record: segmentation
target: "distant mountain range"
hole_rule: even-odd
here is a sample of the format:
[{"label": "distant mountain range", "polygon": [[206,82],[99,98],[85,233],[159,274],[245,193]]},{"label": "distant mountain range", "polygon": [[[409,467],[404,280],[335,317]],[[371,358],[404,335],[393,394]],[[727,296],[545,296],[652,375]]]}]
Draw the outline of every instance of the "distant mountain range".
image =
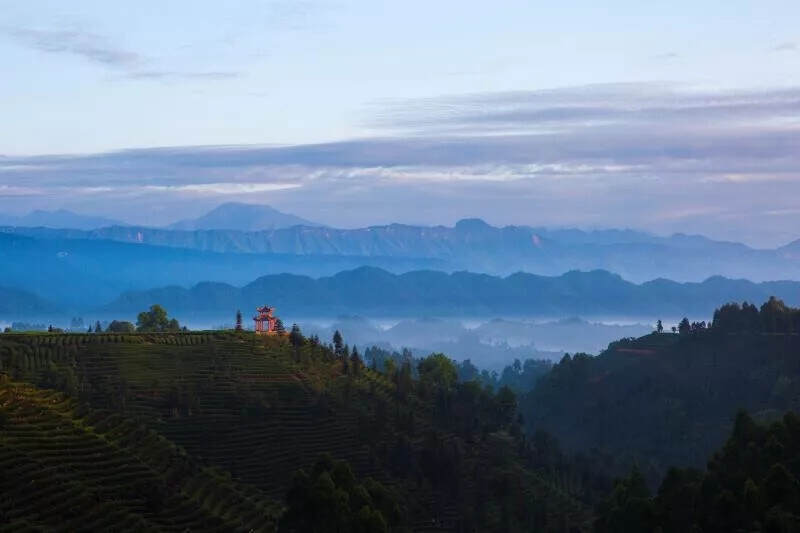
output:
[{"label": "distant mountain range", "polygon": [[264,274],[290,272],[315,276],[328,275],[367,264],[399,272],[424,268],[441,269],[445,265],[432,259],[402,259],[381,257],[274,254],[224,254],[184,248],[176,248],[103,240],[76,239],[62,237],[78,230],[68,232],[42,229],[47,238],[34,239],[15,233],[0,232],[0,284],[33,293],[46,300],[71,309],[96,307],[115,298],[124,291],[145,289],[172,284],[188,286],[202,281],[213,280],[236,284],[243,284]]},{"label": "distant mountain range", "polygon": [[52,211],[40,210],[33,211],[25,215],[19,216],[0,214],[0,225],[5,226],[40,227],[87,230],[109,226],[124,225],[120,222],[112,219],[97,216],[77,214],[71,211],[61,209]]},{"label": "distant mountain range", "polygon": [[261,205],[237,203],[226,203],[221,205],[199,218],[183,220],[170,225],[168,229],[183,230],[225,230],[256,231],[271,230],[301,225],[306,226],[320,226],[315,223],[291,214],[284,213],[266,205]]},{"label": "distant mountain range", "polygon": [[331,316],[356,313],[368,316],[455,316],[482,319],[505,315],[538,316],[661,316],[665,318],[686,315],[694,317],[709,316],[722,302],[743,300],[761,302],[773,294],[794,305],[800,303],[800,282],[773,282],[757,283],[713,277],[701,283],[679,283],[662,279],[636,285],[606,271],[571,272],[555,277],[519,273],[504,278],[464,272],[450,274],[430,271],[416,271],[398,275],[373,267],[363,267],[320,279],[288,274],[264,276],[241,288],[222,283],[200,283],[189,289],[174,286],[145,291],[127,292],[103,310],[128,315],[157,302],[182,317],[232,314],[237,309],[249,310],[264,304],[274,305],[283,313],[304,316]]},{"label": "distant mountain range", "polygon": [[55,307],[32,293],[13,288],[4,287],[0,287],[0,317],[17,315],[22,316],[28,316],[39,313],[47,313],[55,311]]},{"label": "distant mountain range", "polygon": [[[316,256],[344,258],[352,266],[364,265],[383,266],[377,258],[416,263],[417,268],[430,268],[435,263],[438,269],[451,272],[461,270],[506,275],[521,271],[545,275],[557,275],[567,271],[601,269],[614,272],[631,281],[642,282],[662,277],[680,281],[699,281],[713,275],[756,280],[800,279],[800,241],[775,249],[755,249],[739,243],[716,241],[701,236],[675,235],[664,237],[628,230],[583,231],[572,229],[553,229],[522,226],[492,227],[478,218],[459,221],[454,227],[437,226],[432,227],[395,224],[357,229],[338,229],[308,225],[249,232],[221,229],[178,230],[125,226],[114,226],[91,230],[76,230],[14,227],[0,230],[41,240],[80,240],[131,243],[222,254],[279,254],[294,256],[297,263],[303,263],[304,273],[314,276],[331,274],[327,264],[315,265]],[[233,208],[227,207],[220,212],[221,218]],[[402,269],[396,266],[389,269],[396,272]],[[203,265],[188,265],[201,270]],[[237,257],[234,262],[248,260]],[[207,278],[216,281],[231,279]],[[265,269],[261,274],[275,271]]]}]

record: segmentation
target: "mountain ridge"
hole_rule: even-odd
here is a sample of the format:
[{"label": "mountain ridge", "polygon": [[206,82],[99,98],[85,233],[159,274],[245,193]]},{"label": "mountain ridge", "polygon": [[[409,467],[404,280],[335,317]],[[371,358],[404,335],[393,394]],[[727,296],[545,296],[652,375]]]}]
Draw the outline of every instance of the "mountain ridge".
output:
[{"label": "mountain ridge", "polygon": [[82,214],[63,209],[56,210],[34,210],[24,215],[0,215],[0,225],[36,228],[67,229],[90,230],[110,226],[125,226],[123,223],[106,217]]},{"label": "mountain ridge", "polygon": [[552,277],[521,273],[503,277],[460,271],[449,274],[436,271],[416,271],[394,274],[377,267],[361,267],[318,279],[294,274],[280,274],[263,276],[241,287],[223,283],[205,282],[189,288],[173,286],[144,291],[128,291],[101,309],[111,312],[132,312],[157,302],[184,316],[223,313],[232,309],[248,309],[266,303],[277,306],[282,312],[298,314],[316,313],[334,315],[352,313],[353,308],[364,314],[395,316],[418,314],[460,316],[485,313],[539,316],[575,315],[588,316],[623,316],[648,315],[673,316],[710,314],[721,301],[760,301],[772,295],[782,297],[790,303],[800,303],[800,282],[780,281],[755,283],[747,280],[730,280],[717,275],[699,283],[681,283],[664,279],[638,284],[627,281],[617,274],[601,270],[585,272],[575,271]]},{"label": "mountain ridge", "polygon": [[712,274],[763,281],[782,278],[800,279],[800,264],[791,248],[755,249],[742,244],[680,234],[664,237],[628,230],[599,230],[594,232],[514,226],[495,227],[476,219],[465,219],[452,227],[394,224],[353,229],[303,226],[249,232],[234,230],[175,230],[134,226],[114,226],[92,230],[58,230],[43,228],[0,228],[1,231],[42,239],[84,239],[146,244],[229,254],[253,254],[276,253],[303,256],[318,255],[428,259],[435,260],[447,271],[466,270],[501,275],[524,271],[545,275],[557,275],[573,269],[586,270],[601,269],[619,273],[626,279],[641,282],[663,277],[679,281],[700,281]]}]

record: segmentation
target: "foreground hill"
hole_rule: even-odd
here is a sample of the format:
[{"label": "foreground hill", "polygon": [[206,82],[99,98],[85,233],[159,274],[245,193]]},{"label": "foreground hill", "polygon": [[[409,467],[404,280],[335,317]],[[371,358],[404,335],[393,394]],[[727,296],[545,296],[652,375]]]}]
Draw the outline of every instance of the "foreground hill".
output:
[{"label": "foreground hill", "polygon": [[759,418],[769,419],[779,416],[786,410],[800,411],[800,310],[788,308],[773,298],[759,310],[750,305],[740,308],[734,305],[723,306],[715,315],[713,326],[681,334],[656,333],[637,339],[625,339],[613,344],[597,358],[582,354],[564,357],[522,402],[522,411],[530,429],[543,429],[553,434],[567,447],[575,449],[599,448],[610,453],[624,466],[637,462],[652,483],[657,483],[668,466],[701,466],[729,433],[736,412],[743,407]]},{"label": "foreground hill", "polygon": [[800,268],[792,247],[767,250],[756,249],[737,243],[716,241],[700,236],[675,235],[663,237],[627,230],[584,231],[576,230],[557,230],[519,226],[494,227],[477,218],[459,221],[454,227],[436,226],[432,227],[395,224],[354,229],[338,229],[305,225],[259,231],[204,229],[182,231],[141,227],[108,227],[89,231],[67,230],[59,231],[40,228],[6,228],[2,230],[37,238],[74,239],[128,242],[229,254],[288,254],[308,257],[308,263],[313,264],[315,256],[410,259],[436,261],[446,271],[467,270],[503,276],[522,270],[543,275],[557,275],[570,270],[604,269],[618,273],[627,279],[639,282],[661,277],[683,281],[699,281],[712,274],[756,280],[783,279],[800,279]]},{"label": "foreground hill", "polygon": [[[220,332],[206,333],[110,335],[0,335],[0,424],[0,459],[8,469],[0,488],[0,515],[15,525],[11,529],[64,528],[81,523],[108,530],[271,530],[281,514],[285,494],[293,486],[298,467],[315,473],[323,453],[350,464],[359,480],[371,478],[364,486],[384,485],[402,507],[390,529],[397,531],[508,531],[585,529],[591,518],[584,503],[596,490],[596,482],[562,460],[554,462],[535,450],[519,433],[513,393],[494,394],[476,385],[455,384],[445,358],[433,358],[419,369],[420,381],[412,380],[409,366],[386,375],[364,368],[357,356],[349,357],[340,346],[334,350],[311,339],[296,340]],[[55,474],[55,482],[42,489],[37,486]]]},{"label": "foreground hill", "polygon": [[637,285],[605,271],[573,272],[553,277],[519,273],[504,278],[464,272],[450,274],[432,271],[416,271],[398,275],[376,268],[365,267],[318,279],[288,274],[264,276],[241,288],[219,283],[201,283],[189,289],[170,287],[125,294],[104,309],[109,312],[130,313],[157,301],[184,317],[219,314],[220,310],[255,308],[267,301],[285,313],[313,316],[361,313],[367,315],[408,316],[413,315],[495,316],[500,315],[581,316],[710,316],[719,301],[739,299],[753,301],[763,300],[773,294],[786,298],[791,304],[800,304],[800,282],[772,282],[758,283],[714,277],[700,283],[679,283],[667,280],[657,280]]}]

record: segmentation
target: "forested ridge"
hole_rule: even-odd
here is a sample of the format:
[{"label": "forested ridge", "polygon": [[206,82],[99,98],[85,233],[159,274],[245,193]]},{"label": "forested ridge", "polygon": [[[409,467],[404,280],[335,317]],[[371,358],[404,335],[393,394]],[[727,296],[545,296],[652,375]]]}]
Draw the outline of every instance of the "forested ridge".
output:
[{"label": "forested ridge", "polygon": [[670,465],[701,466],[728,435],[737,409],[746,409],[757,418],[768,420],[782,416],[784,411],[800,411],[800,312],[773,298],[761,306],[728,304],[718,308],[711,324],[684,322],[679,333],[656,333],[636,339],[623,339],[612,344],[599,356],[576,354],[565,356],[520,402],[530,432],[539,428],[554,434],[567,449],[599,448],[612,454],[617,467],[623,471],[635,462],[651,484],[657,483]]}]

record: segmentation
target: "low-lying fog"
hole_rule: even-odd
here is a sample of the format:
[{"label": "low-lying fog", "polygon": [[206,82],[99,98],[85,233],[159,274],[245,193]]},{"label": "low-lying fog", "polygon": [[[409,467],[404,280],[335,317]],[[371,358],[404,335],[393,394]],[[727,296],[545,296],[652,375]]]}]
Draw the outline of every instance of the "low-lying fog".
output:
[{"label": "low-lying fog", "polygon": [[[596,354],[605,349],[610,342],[625,337],[637,337],[653,331],[656,320],[650,317],[536,318],[507,317],[481,320],[474,317],[454,318],[403,317],[391,318],[367,318],[358,316],[338,317],[306,317],[283,315],[282,319],[287,329],[294,323],[298,324],[305,335],[315,334],[328,343],[335,330],[339,330],[350,347],[356,345],[363,352],[365,348],[374,345],[399,351],[408,347],[417,357],[436,352],[442,352],[459,361],[469,359],[482,369],[498,370],[518,359],[523,360],[531,358],[557,361],[566,353],[584,352]],[[217,329],[233,327],[233,316],[215,319],[177,316],[181,323],[192,329]],[[99,320],[104,327],[111,317],[87,317],[83,329]],[[662,319],[665,329],[669,329],[680,320],[672,317]],[[69,329],[70,325],[40,320],[38,321]],[[245,328],[252,329],[251,317],[245,314]],[[0,329],[11,324],[0,321]]]},{"label": "low-lying fog", "polygon": [[[412,318],[368,318],[357,316],[331,318],[327,317],[282,317],[287,329],[295,322],[307,336],[314,334],[329,342],[335,330],[339,330],[348,344],[357,345],[362,352],[366,347],[374,345],[397,350],[408,348],[418,357],[434,352],[442,352],[457,360],[469,359],[477,366],[487,369],[501,369],[516,358],[523,360],[528,358],[558,360],[566,353],[584,352],[597,354],[611,342],[623,337],[636,337],[652,332],[654,321],[647,319],[584,319],[576,317],[544,320],[539,319],[503,318],[477,320],[473,317],[460,319],[416,317]],[[664,321],[665,328],[671,327],[673,321]]]}]

